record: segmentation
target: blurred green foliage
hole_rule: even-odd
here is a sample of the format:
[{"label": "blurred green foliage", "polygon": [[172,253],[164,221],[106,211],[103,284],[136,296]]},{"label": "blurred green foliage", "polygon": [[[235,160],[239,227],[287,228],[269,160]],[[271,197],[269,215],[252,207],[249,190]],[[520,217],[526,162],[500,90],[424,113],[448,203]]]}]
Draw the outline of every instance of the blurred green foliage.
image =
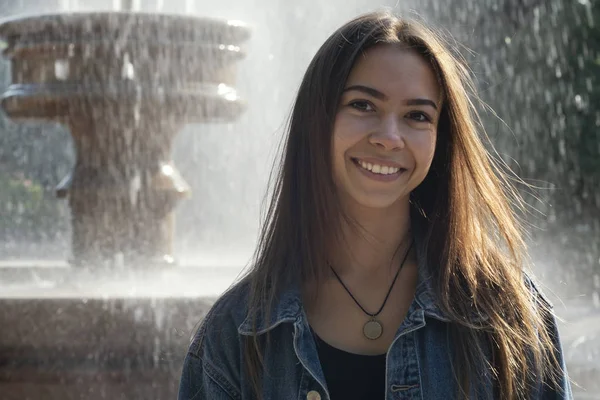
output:
[{"label": "blurred green foliage", "polygon": [[[69,221],[66,217],[64,200],[55,199],[54,187],[68,171],[73,159],[70,136],[66,130],[51,123],[11,122],[3,114],[0,118],[0,250],[5,244],[16,243],[34,243],[38,241],[52,239],[67,232]],[[8,63],[0,62],[0,77],[6,86],[9,82]]]},{"label": "blurred green foliage", "polygon": [[24,228],[32,222],[38,219],[41,207],[43,206],[43,190],[40,185],[34,183],[30,180],[14,179],[7,176],[0,175],[0,232],[9,233],[15,230],[19,230]]},{"label": "blurred green foliage", "polygon": [[53,194],[45,190],[40,184],[21,177],[11,177],[0,173],[0,240],[13,242],[26,241],[34,241],[51,238],[65,228],[64,213],[59,209],[57,200],[49,197]]}]

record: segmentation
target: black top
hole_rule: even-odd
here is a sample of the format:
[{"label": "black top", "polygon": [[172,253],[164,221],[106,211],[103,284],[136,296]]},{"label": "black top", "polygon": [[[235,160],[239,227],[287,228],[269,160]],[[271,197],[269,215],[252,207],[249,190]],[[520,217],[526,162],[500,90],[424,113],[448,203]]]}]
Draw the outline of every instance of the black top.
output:
[{"label": "black top", "polygon": [[325,378],[331,400],[385,400],[386,355],[363,355],[350,353],[331,346],[313,332],[320,362]]}]

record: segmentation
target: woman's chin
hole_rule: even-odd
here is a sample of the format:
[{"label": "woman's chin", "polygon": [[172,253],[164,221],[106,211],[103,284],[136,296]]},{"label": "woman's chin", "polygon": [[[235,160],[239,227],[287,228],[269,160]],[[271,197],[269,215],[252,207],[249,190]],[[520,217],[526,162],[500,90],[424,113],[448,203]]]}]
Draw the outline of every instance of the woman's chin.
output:
[{"label": "woman's chin", "polygon": [[371,193],[365,193],[365,194],[353,196],[352,200],[348,203],[354,204],[360,208],[375,210],[389,211],[389,210],[397,207],[401,209],[401,204],[405,202],[408,204],[409,200],[409,195],[391,195],[387,194],[383,195],[379,195]]}]

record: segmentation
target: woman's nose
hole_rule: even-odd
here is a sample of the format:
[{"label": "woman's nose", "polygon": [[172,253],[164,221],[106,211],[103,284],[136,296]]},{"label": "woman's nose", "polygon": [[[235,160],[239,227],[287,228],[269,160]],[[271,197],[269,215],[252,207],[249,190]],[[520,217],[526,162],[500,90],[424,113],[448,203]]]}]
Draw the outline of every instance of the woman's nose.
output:
[{"label": "woman's nose", "polygon": [[395,150],[404,148],[405,144],[404,135],[403,136],[401,121],[399,121],[397,117],[392,116],[382,119],[369,136],[369,141],[376,146],[386,150]]}]

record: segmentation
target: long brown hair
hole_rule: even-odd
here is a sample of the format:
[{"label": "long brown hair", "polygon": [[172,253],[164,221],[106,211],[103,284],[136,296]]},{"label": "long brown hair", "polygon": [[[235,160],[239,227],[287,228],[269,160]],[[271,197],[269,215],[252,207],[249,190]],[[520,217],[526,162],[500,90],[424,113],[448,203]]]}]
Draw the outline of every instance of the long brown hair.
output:
[{"label": "long brown hair", "polygon": [[[491,348],[492,358],[490,365],[500,399],[527,398],[532,377],[540,377],[555,360],[550,335],[543,326],[549,309],[534,301],[522,275],[526,256],[521,226],[511,205],[521,204],[507,171],[490,155],[479,136],[478,129],[481,125],[473,99],[475,90],[466,65],[432,30],[418,21],[402,19],[387,13],[377,12],[361,16],[347,23],[328,38],[312,60],[301,83],[291,117],[281,165],[273,187],[272,200],[269,206],[252,267],[247,277],[251,288],[249,313],[255,324],[259,314],[268,315],[280,290],[291,282],[320,282],[324,277],[323,262],[326,258],[326,244],[344,217],[339,210],[332,174],[331,146],[333,126],[341,95],[348,76],[358,56],[371,47],[382,44],[408,46],[425,58],[436,73],[444,96],[437,136],[437,147],[431,168],[423,183],[411,193],[412,212],[425,232],[423,249],[437,300],[450,320],[455,350],[455,370],[461,397],[467,397],[476,361],[484,359],[485,343]],[[245,351],[246,367],[257,396],[261,399],[261,342],[255,335],[246,341]],[[484,323],[474,322],[473,315],[485,316]]]}]

